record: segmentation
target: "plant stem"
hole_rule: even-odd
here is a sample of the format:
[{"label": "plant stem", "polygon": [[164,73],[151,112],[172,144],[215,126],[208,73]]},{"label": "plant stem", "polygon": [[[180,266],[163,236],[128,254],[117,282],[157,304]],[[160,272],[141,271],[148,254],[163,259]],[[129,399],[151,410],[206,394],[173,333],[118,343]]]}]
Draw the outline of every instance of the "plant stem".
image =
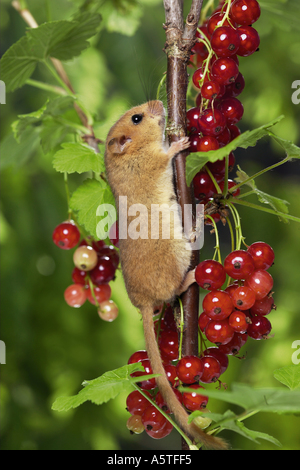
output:
[{"label": "plant stem", "polygon": [[215,220],[210,215],[206,215],[206,218],[209,218],[211,221],[214,228],[216,241],[215,252],[214,257],[213,255],[213,260],[215,259],[215,255],[217,252],[218,256],[218,260],[221,265],[222,263],[220,248],[219,237],[217,226]]},{"label": "plant stem", "polygon": [[285,163],[291,159],[291,157],[287,156],[287,157],[279,162],[264,169],[260,171],[248,178],[244,181],[238,184],[231,188],[231,192],[233,193],[240,187],[245,184],[246,184],[252,180],[253,180],[259,176]]},{"label": "plant stem", "polygon": [[62,88],[54,85],[49,84],[32,79],[27,79],[26,82],[27,85],[33,86],[40,89],[57,94],[64,96],[67,96],[68,93]]},{"label": "plant stem", "polygon": [[234,199],[234,203],[258,210],[272,214],[284,218],[300,223],[300,218],[281,212],[251,203],[247,201],[243,201],[239,199],[235,198]]}]

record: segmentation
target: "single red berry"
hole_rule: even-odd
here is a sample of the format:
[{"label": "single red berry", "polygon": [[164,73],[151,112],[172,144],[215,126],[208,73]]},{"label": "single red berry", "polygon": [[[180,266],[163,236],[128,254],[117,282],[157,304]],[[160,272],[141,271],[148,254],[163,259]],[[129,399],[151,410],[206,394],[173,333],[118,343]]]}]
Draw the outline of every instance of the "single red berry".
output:
[{"label": "single red berry", "polygon": [[198,132],[199,128],[199,123],[198,123],[200,115],[200,111],[199,107],[193,107],[188,110],[186,114],[187,128],[187,129],[189,133],[193,133]]},{"label": "single red berry", "polygon": [[211,356],[202,356],[201,360],[203,364],[203,372],[202,376],[200,380],[203,383],[212,383],[217,381],[221,374],[221,367],[219,362],[215,357]]},{"label": "single red berry", "polygon": [[87,298],[86,290],[84,286],[80,284],[73,284],[66,288],[66,289],[64,293],[64,297],[67,304],[72,307],[78,308],[82,306],[85,302]]},{"label": "single red berry", "polygon": [[227,370],[229,362],[228,358],[225,354],[220,351],[218,347],[209,347],[203,352],[204,356],[211,356],[218,360],[221,370],[221,374],[222,374]]},{"label": "single red berry", "polygon": [[205,152],[213,150],[217,150],[219,148],[219,144],[217,139],[215,137],[211,136],[204,136],[200,138],[197,148],[197,151],[201,152]]},{"label": "single red berry", "polygon": [[[225,13],[220,12],[216,12],[210,17],[208,22],[207,25],[207,29],[210,35],[212,35],[217,27],[219,27],[223,19]],[[232,27],[226,18],[222,26],[225,26]],[[232,22],[232,26],[236,27],[237,25],[233,20]]]},{"label": "single red berry", "polygon": [[215,192],[215,187],[210,177],[207,172],[203,171],[201,171],[197,173],[193,179],[193,183],[195,198],[199,200],[200,202],[205,201],[212,197]]},{"label": "single red berry", "polygon": [[231,136],[230,141],[232,141],[241,134],[241,132],[240,130],[236,125],[232,124],[228,124],[228,128],[230,132]]},{"label": "single red berry", "polygon": [[226,279],[226,273],[224,268],[221,263],[214,260],[205,260],[200,263],[196,268],[195,273],[195,278],[197,283],[203,288],[209,290],[215,290],[221,288],[224,283]]},{"label": "single red berry", "polygon": [[[230,142],[231,138],[231,135],[228,127],[225,127],[222,133],[217,136],[216,138],[218,142],[220,147],[222,147],[226,145]],[[209,163],[211,163],[210,161]]]},{"label": "single red berry", "polygon": [[273,286],[273,279],[272,277],[267,271],[263,270],[256,270],[246,279],[245,284],[245,286],[247,286],[251,288],[255,293],[256,297],[256,299],[261,299],[265,297],[272,290]]},{"label": "single red berry", "polygon": [[236,310],[237,311],[233,311],[229,317],[229,321],[228,319],[229,324],[235,332],[244,333],[247,331],[249,324],[249,320],[247,320],[247,316],[243,312]]},{"label": "single red berry", "polygon": [[273,295],[268,295],[259,300],[256,300],[254,304],[251,308],[251,313],[253,314],[257,314],[262,315],[264,316],[269,314],[272,310],[272,309],[276,310],[276,305],[274,304],[274,300],[272,296]]},{"label": "single red berry", "polygon": [[192,390],[204,390],[206,389],[202,386],[195,384],[189,386],[189,389],[191,389],[191,392],[184,392],[183,395],[183,404],[187,410],[192,411],[200,410],[206,408],[206,406],[208,402],[208,397],[204,395],[195,392]]},{"label": "single red berry", "polygon": [[117,251],[114,247],[113,245],[104,245],[98,252],[98,256],[99,260],[102,259],[110,260],[114,267],[117,268],[119,263],[119,256]]},{"label": "single red berry", "polygon": [[272,327],[270,322],[265,316],[257,315],[252,315],[251,318],[251,323],[248,328],[247,330],[247,334],[253,339],[257,340],[266,339],[269,334],[271,331]]},{"label": "single red berry", "polygon": [[177,363],[176,369],[178,377],[183,383],[190,384],[194,383],[199,381],[202,375],[203,369],[203,365],[201,359],[196,356],[189,355],[184,357]]},{"label": "single red berry", "polygon": [[201,138],[198,133],[193,133],[189,135],[189,140],[190,144],[189,149],[190,152],[197,152],[198,145]]},{"label": "single red berry", "polygon": [[243,116],[244,110],[244,108],[241,102],[236,98],[231,97],[233,98],[227,98],[221,101],[218,107],[221,112],[226,119],[228,125],[229,124],[234,124],[241,120]]},{"label": "single red berry", "polygon": [[159,431],[166,423],[168,421],[154,405],[150,405],[146,408],[142,414],[142,422],[145,428],[145,430],[152,431]]},{"label": "single red berry", "polygon": [[202,85],[207,81],[209,81],[209,78],[207,74],[204,76],[203,70],[201,66],[200,68],[196,70],[193,74],[192,79],[192,81],[194,85],[197,89],[201,89]]},{"label": "single red berry", "polygon": [[232,18],[237,24],[244,25],[251,25],[259,19],[261,13],[260,6],[257,0],[235,0],[232,4],[230,9],[230,13]]},{"label": "single red berry", "polygon": [[240,72],[234,82],[227,85],[226,88],[224,95],[222,97],[223,99],[231,97],[236,97],[240,95],[244,89],[245,87],[245,81],[243,76]]},{"label": "single red berry", "polygon": [[[146,371],[138,371],[131,374],[132,377],[138,377],[153,374],[153,373],[150,362],[148,359],[143,359],[145,360],[140,361],[143,366],[145,370]],[[155,378],[151,378],[149,379],[145,379],[138,383],[141,389],[146,390],[152,390],[156,388],[156,383]]]},{"label": "single red berry", "polygon": [[80,238],[80,233],[76,225],[71,221],[67,221],[69,222],[64,222],[58,225],[54,230],[52,236],[53,241],[58,247],[62,249],[67,250],[74,248],[79,242]]},{"label": "single red berry", "polygon": [[178,358],[178,335],[176,331],[170,330],[169,329],[161,332],[161,334],[159,338],[159,346],[161,354],[164,360],[165,359],[170,360],[174,360]]},{"label": "single red berry", "polygon": [[198,322],[199,327],[202,332],[204,332],[206,326],[211,319],[205,312],[202,312],[199,317]]},{"label": "single red berry", "polygon": [[239,35],[234,29],[229,26],[221,26],[216,29],[212,35],[211,40],[211,46],[217,56],[222,57],[227,57],[236,54],[239,48],[240,44],[240,40]]},{"label": "single red berry", "polygon": [[155,439],[161,439],[169,435],[171,432],[173,428],[173,426],[167,419],[166,422],[158,431],[155,431],[145,428],[146,433],[152,438]]},{"label": "single red berry", "polygon": [[225,128],[226,124],[226,120],[222,112],[217,109],[211,110],[213,109],[206,109],[202,114],[199,119],[199,128],[201,132],[205,135],[216,136],[223,132]]},{"label": "single red berry", "polygon": [[212,100],[218,97],[221,91],[221,87],[217,80],[212,80],[204,83],[201,89],[201,94],[204,99]]},{"label": "single red berry", "polygon": [[87,298],[91,304],[95,305],[96,304],[95,299],[95,297],[98,304],[99,304],[110,299],[111,293],[111,288],[108,284],[104,284],[99,286],[94,285],[93,288],[93,294],[89,285],[86,290]]},{"label": "single red berry", "polygon": [[[139,415],[141,416],[146,408],[150,406],[150,402],[137,390],[135,390],[129,394],[126,401],[127,410],[130,414],[135,415]],[[145,391],[145,395],[146,393],[149,398],[151,398],[151,396],[149,392]]]},{"label": "single red berry", "polygon": [[273,250],[271,246],[264,242],[256,242],[249,246],[247,250],[251,255],[254,261],[255,267],[255,269],[260,269],[267,270],[274,262],[275,255]]},{"label": "single red berry", "polygon": [[235,307],[241,310],[248,310],[254,305],[256,298],[255,292],[250,288],[246,286],[241,286],[234,290],[234,291],[231,296],[232,301]]},{"label": "single red berry", "polygon": [[[228,191],[231,192],[231,188],[233,188],[237,183],[232,180],[228,179]],[[232,194],[232,196],[236,197],[240,194],[240,190],[239,188],[230,194]],[[218,184],[222,192],[224,188],[224,181],[222,181]]]},{"label": "single red berry", "polygon": [[235,250],[226,257],[224,261],[224,268],[226,272],[231,278],[236,279],[245,279],[251,275],[255,268],[254,262],[252,257],[247,251],[243,250]]},{"label": "single red berry", "polygon": [[212,76],[215,82],[220,83],[226,85],[233,83],[237,79],[239,72],[238,66],[234,60],[229,57],[223,57],[218,59],[213,63],[211,73],[212,71]]},{"label": "single red berry", "polygon": [[236,355],[246,341],[248,337],[247,333],[240,333],[234,332],[234,334],[231,340],[231,341],[226,344],[223,344],[219,346],[219,350],[223,353],[227,355]]},{"label": "single red berry", "polygon": [[244,57],[246,57],[252,54],[258,50],[260,43],[260,37],[257,31],[253,27],[249,26],[241,26],[236,30],[240,39],[240,43],[237,51],[237,55]]},{"label": "single red berry", "polygon": [[72,272],[72,279],[75,284],[77,284],[88,285],[87,272],[79,269],[75,267]]},{"label": "single red berry", "polygon": [[106,259],[100,258],[99,259],[96,266],[90,272],[90,278],[91,280],[94,284],[99,285],[105,284],[109,282],[115,278],[115,275],[116,269],[113,263],[110,259]]},{"label": "single red berry", "polygon": [[223,320],[229,316],[233,310],[234,306],[230,296],[227,292],[219,290],[213,290],[206,295],[203,300],[203,304],[202,304],[204,312],[212,319]]},{"label": "single red berry", "polygon": [[143,361],[143,360],[148,359],[147,351],[145,350],[140,350],[138,351],[137,351],[131,355],[128,361],[128,364],[131,364]]},{"label": "single red berry", "polygon": [[207,325],[205,329],[205,334],[208,340],[218,345],[221,344],[225,344],[232,340],[234,334],[234,330],[230,326],[227,319],[224,320],[211,320]]}]

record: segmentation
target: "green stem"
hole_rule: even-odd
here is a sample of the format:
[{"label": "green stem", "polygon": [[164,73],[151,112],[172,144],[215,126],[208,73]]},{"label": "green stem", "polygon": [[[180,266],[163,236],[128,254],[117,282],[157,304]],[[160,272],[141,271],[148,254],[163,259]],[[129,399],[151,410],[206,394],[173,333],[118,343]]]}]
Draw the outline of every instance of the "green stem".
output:
[{"label": "green stem", "polygon": [[58,74],[55,69],[46,59],[42,61],[56,80],[67,93],[69,95],[76,99],[76,97],[64,82]]},{"label": "green stem", "polygon": [[235,228],[236,232],[236,250],[239,250],[241,246],[241,243],[244,237],[243,238],[241,227],[241,223],[239,214],[237,210],[231,202],[227,202],[228,206],[231,211],[234,221]]},{"label": "green stem", "polygon": [[60,117],[56,117],[55,120],[60,123],[68,127],[71,127],[79,131],[84,134],[87,134],[91,131],[85,127],[72,121],[70,121],[66,119]]},{"label": "green stem", "polygon": [[166,80],[167,75],[165,74],[167,73],[165,73],[160,81],[159,85],[158,86],[156,97],[157,100],[161,99],[159,98],[161,89],[163,85]]},{"label": "green stem", "polygon": [[234,251],[234,237],[233,228],[230,220],[229,217],[226,217],[226,219],[229,229],[231,237],[231,251]]},{"label": "green stem", "polygon": [[235,204],[239,204],[245,206],[275,215],[280,216],[278,217],[286,218],[293,221],[298,222],[300,222],[300,218],[281,212],[261,206],[251,203],[247,201],[243,201],[236,198],[234,198],[234,202]]},{"label": "green stem", "polygon": [[229,163],[229,156],[228,154],[225,158],[225,168],[224,183],[223,196],[226,197],[228,192],[228,181]]},{"label": "green stem", "polygon": [[218,194],[222,193],[222,192],[219,185],[216,180],[214,176],[210,170],[207,165],[205,165],[205,169],[208,174],[210,177],[216,189],[216,191]]},{"label": "green stem", "polygon": [[231,189],[232,194],[234,192],[240,187],[245,184],[246,184],[252,180],[253,180],[259,176],[285,163],[291,159],[289,156],[279,162],[260,171],[248,178],[244,181],[238,184],[231,188]]},{"label": "green stem", "polygon": [[183,334],[184,326],[184,318],[183,305],[181,300],[179,296],[178,298],[180,306],[180,333],[179,350],[179,360],[181,359],[182,355]]},{"label": "green stem", "polygon": [[45,83],[32,79],[27,79],[26,82],[27,85],[33,86],[40,89],[57,94],[61,95],[66,96],[67,94],[63,88],[53,85]]},{"label": "green stem", "polygon": [[220,248],[219,237],[217,226],[215,220],[210,215],[206,215],[206,218],[210,219],[214,228],[216,241],[215,252],[213,259],[214,261],[215,257],[215,254],[218,253],[218,260],[221,265],[222,263]]},{"label": "green stem", "polygon": [[64,174],[64,180],[66,195],[67,199],[68,213],[69,217],[71,217],[72,211],[70,208],[70,193],[68,183],[68,175],[65,171]]}]

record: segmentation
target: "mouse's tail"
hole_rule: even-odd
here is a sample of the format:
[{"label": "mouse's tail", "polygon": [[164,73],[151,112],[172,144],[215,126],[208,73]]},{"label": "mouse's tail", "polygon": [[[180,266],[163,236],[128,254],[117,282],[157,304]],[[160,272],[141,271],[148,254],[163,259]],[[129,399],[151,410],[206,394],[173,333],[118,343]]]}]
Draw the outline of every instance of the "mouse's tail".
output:
[{"label": "mouse's tail", "polygon": [[188,415],[187,413],[178,400],[169,382],[163,366],[158,347],[155,334],[153,318],[153,309],[150,307],[146,307],[142,312],[145,338],[148,357],[150,361],[153,373],[161,375],[155,379],[161,393],[170,410],[172,411],[178,424],[191,439],[196,442],[200,442],[206,447],[212,449],[227,449],[228,445],[224,440],[210,435],[205,432],[193,423],[188,424]]}]

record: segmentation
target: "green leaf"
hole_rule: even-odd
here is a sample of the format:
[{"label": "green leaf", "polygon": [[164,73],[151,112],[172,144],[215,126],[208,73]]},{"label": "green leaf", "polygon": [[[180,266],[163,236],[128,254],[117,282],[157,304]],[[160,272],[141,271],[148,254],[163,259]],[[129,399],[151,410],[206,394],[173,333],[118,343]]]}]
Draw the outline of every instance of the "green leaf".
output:
[{"label": "green leaf", "polygon": [[27,79],[31,76],[35,69],[36,65],[39,61],[44,61],[49,57],[53,57],[62,60],[69,60],[78,55],[90,44],[85,40],[94,35],[99,25],[101,17],[97,14],[88,13],[84,13],[73,21],[60,20],[43,24],[37,28],[27,30],[26,35],[10,47],[3,56],[1,60],[1,78],[6,84],[6,88],[7,92],[12,91],[24,85]]},{"label": "green leaf", "polygon": [[114,197],[108,184],[104,180],[86,179],[76,190],[72,195],[70,202],[71,209],[77,212],[78,221],[80,225],[83,225],[88,232],[94,237],[103,239],[99,230],[97,232],[97,225],[103,217],[97,216],[97,210],[100,205],[105,204],[110,204],[114,206]]},{"label": "green leaf", "polygon": [[64,143],[62,145],[63,149],[58,151],[55,155],[53,161],[53,165],[57,172],[65,172],[69,174],[74,172],[81,173],[92,171],[99,174],[105,170],[104,161],[102,154],[97,153],[90,147],[86,144],[76,143]]},{"label": "green leaf", "polygon": [[133,36],[138,28],[139,27],[143,12],[142,8],[137,1],[133,0],[121,1],[123,2],[117,1],[105,2],[102,6],[100,11],[103,16],[104,21],[104,25],[109,32],[115,32],[129,36]]},{"label": "green leaf", "polygon": [[275,378],[280,382],[287,386],[291,390],[300,390],[300,364],[296,365],[296,364],[288,366],[275,370],[274,375]]},{"label": "green leaf", "polygon": [[284,139],[276,135],[269,131],[269,135],[283,148],[286,153],[291,159],[296,158],[300,158],[300,148],[297,146],[292,142]]},{"label": "green leaf", "polygon": [[40,134],[39,129],[27,129],[22,135],[22,137],[18,143],[11,132],[10,134],[1,141],[1,151],[0,168],[1,170],[7,167],[14,165],[20,165],[24,164],[36,153],[39,146],[40,140]]},{"label": "green leaf", "polygon": [[207,162],[213,162],[222,159],[228,155],[238,147],[246,149],[250,146],[255,146],[257,141],[263,137],[269,134],[268,130],[283,119],[283,115],[266,124],[252,131],[247,131],[237,137],[227,145],[215,151],[192,153],[187,157],[186,164],[186,174],[187,184],[190,185],[194,177]]},{"label": "green leaf", "polygon": [[[291,391],[281,388],[276,388],[256,389],[244,384],[233,383],[231,391],[205,390],[205,395],[230,403],[237,405],[243,408],[248,412],[253,411],[263,411],[281,414],[288,413],[300,413],[300,391],[296,390]],[[181,387],[179,391],[189,391]]]},{"label": "green leaf", "polygon": [[83,382],[84,388],[76,395],[69,397],[60,397],[56,399],[52,406],[52,409],[58,411],[67,411],[73,408],[75,408],[87,401],[91,401],[95,404],[99,405],[108,401],[114,398],[121,392],[129,389],[134,381],[130,376],[130,374],[136,371],[143,371],[143,366],[139,363],[134,363],[105,373],[101,376],[93,380]]}]

